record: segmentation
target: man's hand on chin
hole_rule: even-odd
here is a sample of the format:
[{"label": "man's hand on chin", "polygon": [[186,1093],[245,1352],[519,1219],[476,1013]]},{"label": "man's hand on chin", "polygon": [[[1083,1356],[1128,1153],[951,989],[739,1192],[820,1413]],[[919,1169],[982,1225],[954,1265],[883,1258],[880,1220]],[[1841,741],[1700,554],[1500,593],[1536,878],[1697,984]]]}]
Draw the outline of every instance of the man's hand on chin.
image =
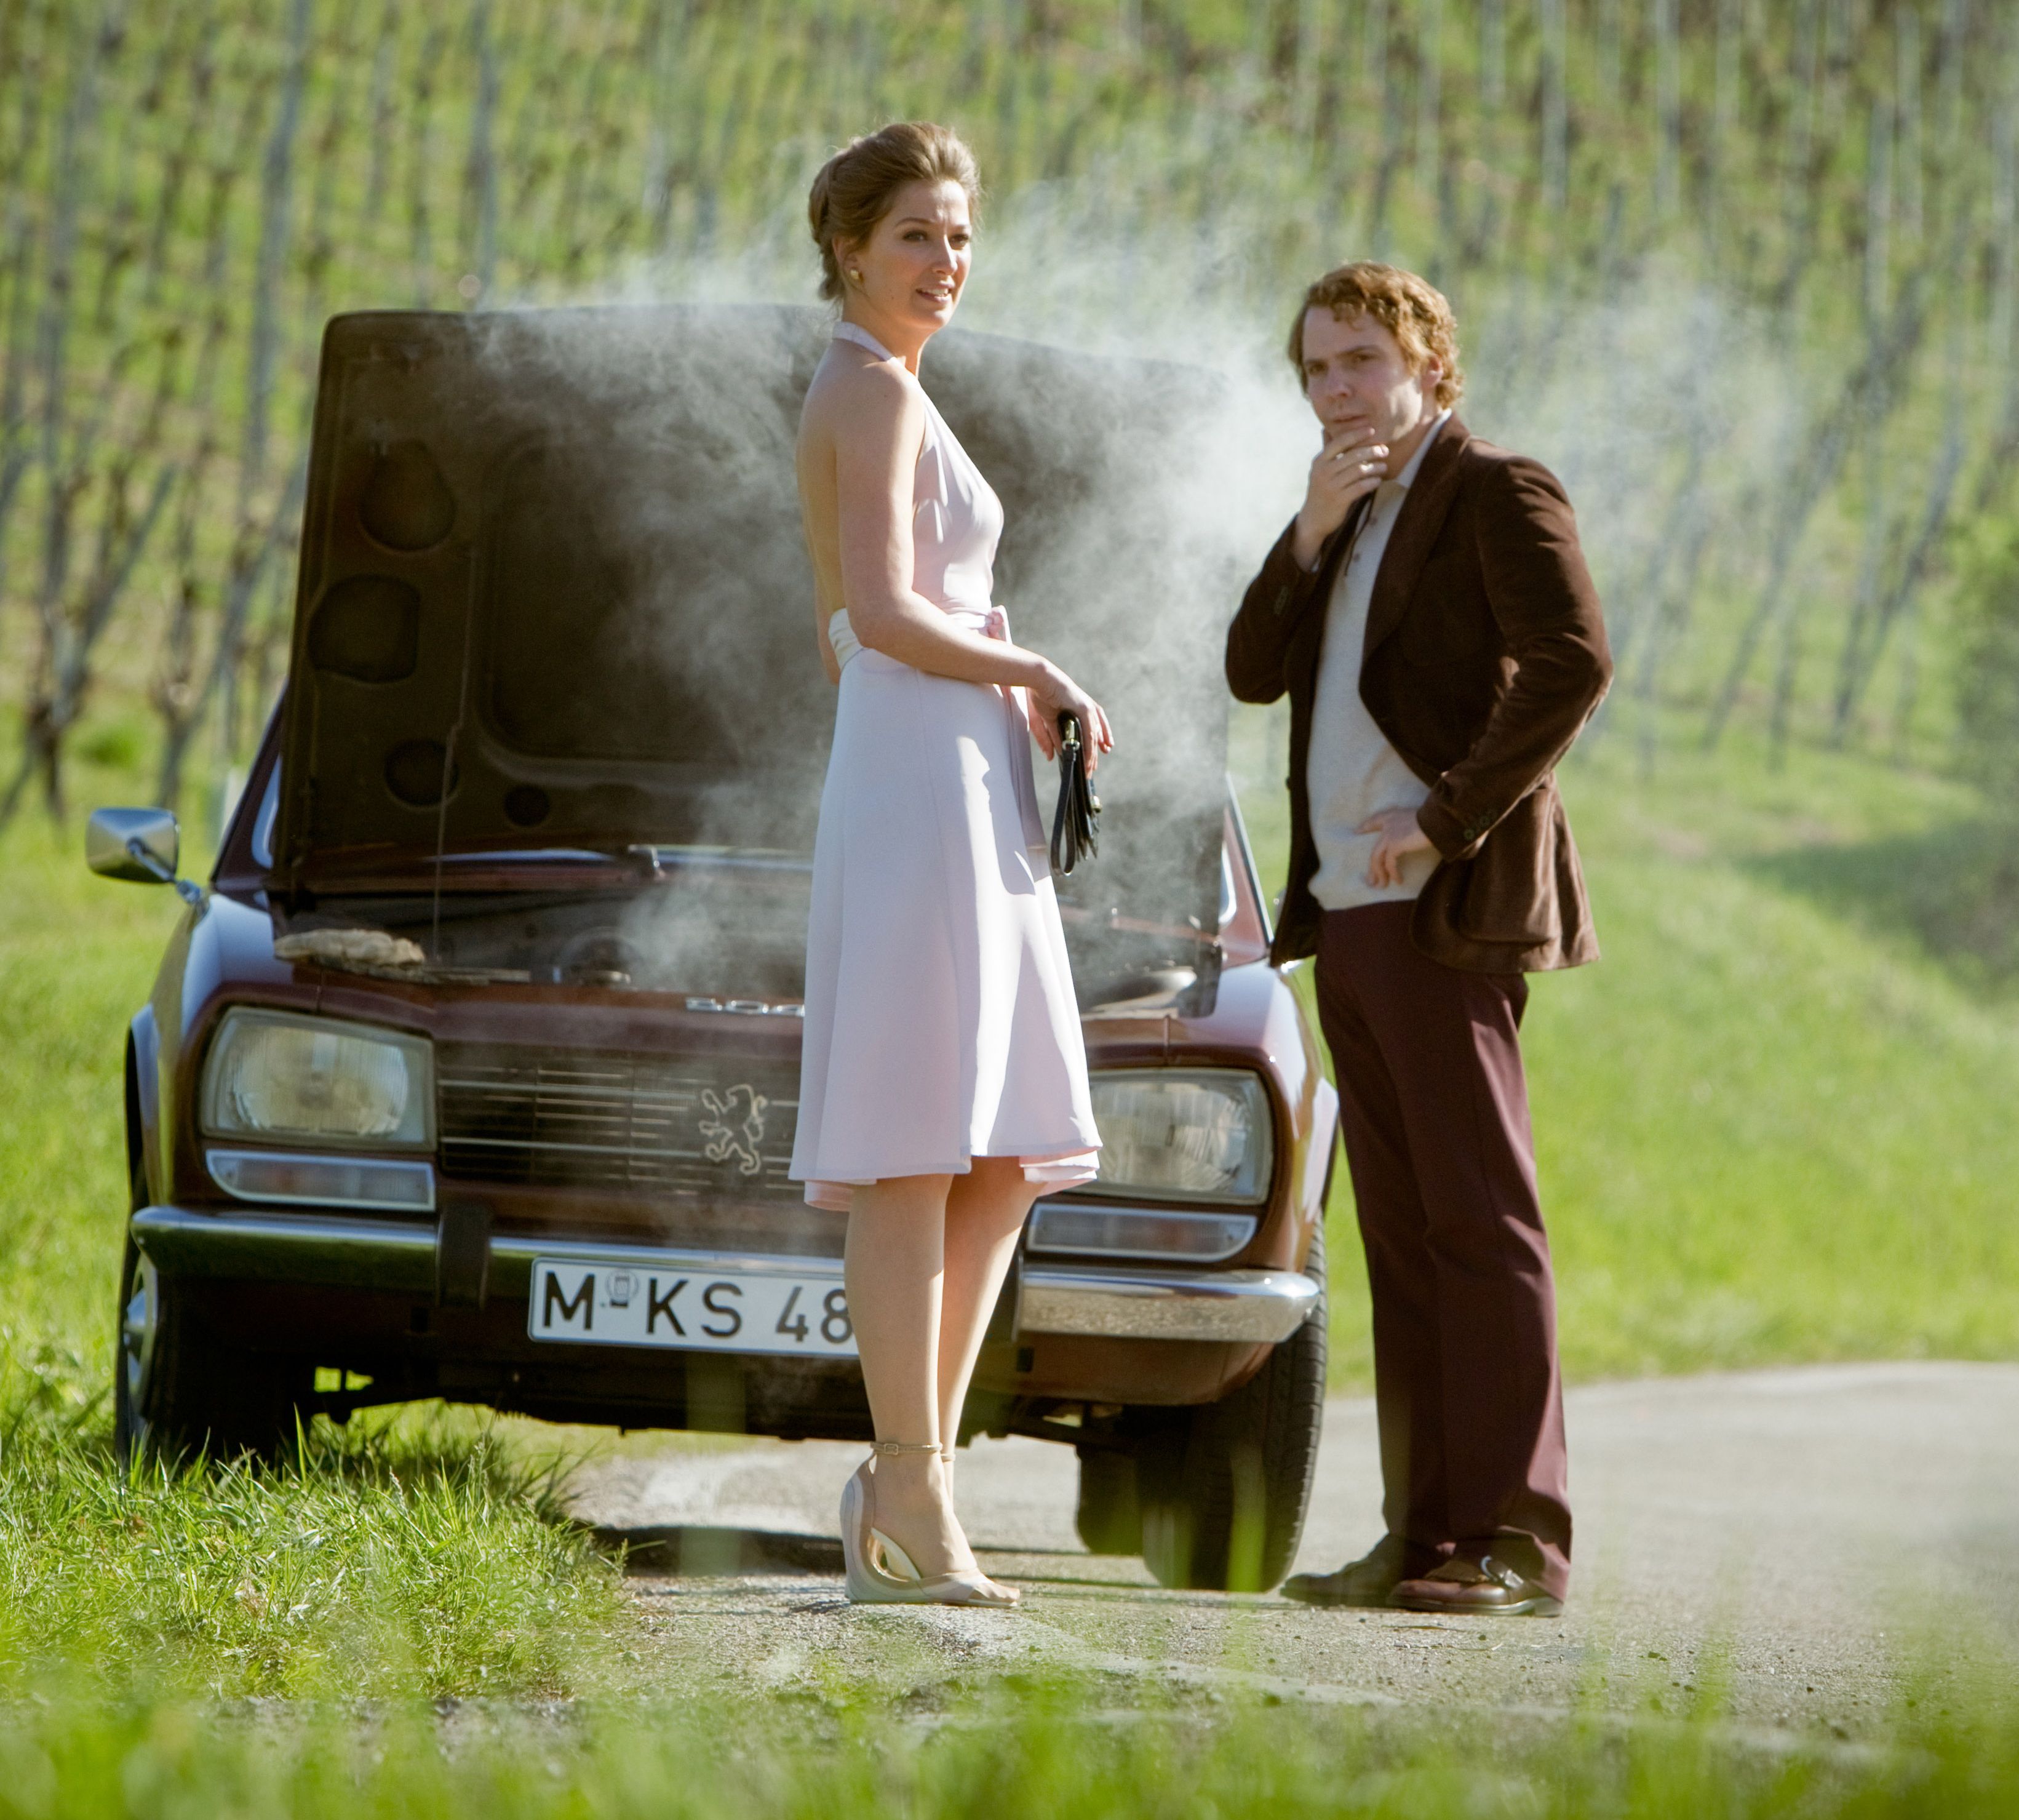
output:
[{"label": "man's hand on chin", "polygon": [[1397,807],[1379,811],[1360,825],[1359,834],[1376,833],[1379,836],[1367,868],[1367,884],[1376,888],[1402,886],[1401,862],[1411,854],[1430,850],[1433,843],[1420,828],[1414,810]]}]

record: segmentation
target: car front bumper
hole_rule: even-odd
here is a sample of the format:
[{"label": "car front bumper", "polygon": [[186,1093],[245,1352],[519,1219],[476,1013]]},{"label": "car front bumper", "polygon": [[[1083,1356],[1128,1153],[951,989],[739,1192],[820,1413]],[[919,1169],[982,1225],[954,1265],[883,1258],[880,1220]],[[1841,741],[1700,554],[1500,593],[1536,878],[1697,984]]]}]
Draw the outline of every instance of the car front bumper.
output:
[{"label": "car front bumper", "polygon": [[[440,1274],[439,1226],[430,1224],[246,1208],[215,1213],[171,1206],[148,1206],[132,1216],[135,1243],[166,1274],[436,1295]],[[1318,1306],[1319,1287],[1303,1273],[1285,1271],[1177,1269],[1133,1263],[1108,1266],[1061,1265],[1026,1259],[1022,1268],[1017,1330],[1024,1334],[1273,1344],[1288,1338]],[[577,1263],[726,1271],[780,1262],[716,1251],[676,1250],[496,1232],[489,1238],[488,1296],[499,1299],[528,1294],[535,1257]],[[790,1261],[809,1276],[843,1278],[840,1259],[797,1256]]]}]

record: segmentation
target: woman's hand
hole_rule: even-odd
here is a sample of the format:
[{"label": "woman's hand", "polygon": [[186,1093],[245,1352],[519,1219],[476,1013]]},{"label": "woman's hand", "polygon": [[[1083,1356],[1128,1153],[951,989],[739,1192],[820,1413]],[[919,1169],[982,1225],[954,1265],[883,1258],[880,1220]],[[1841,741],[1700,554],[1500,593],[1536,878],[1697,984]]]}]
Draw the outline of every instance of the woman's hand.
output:
[{"label": "woman's hand", "polygon": [[1098,753],[1113,749],[1112,734],[1104,709],[1049,661],[1045,662],[1039,678],[1027,687],[1028,718],[1033,734],[1047,760],[1057,756],[1059,745],[1058,716],[1069,712],[1078,718],[1082,726],[1083,763],[1089,778],[1096,769]]}]

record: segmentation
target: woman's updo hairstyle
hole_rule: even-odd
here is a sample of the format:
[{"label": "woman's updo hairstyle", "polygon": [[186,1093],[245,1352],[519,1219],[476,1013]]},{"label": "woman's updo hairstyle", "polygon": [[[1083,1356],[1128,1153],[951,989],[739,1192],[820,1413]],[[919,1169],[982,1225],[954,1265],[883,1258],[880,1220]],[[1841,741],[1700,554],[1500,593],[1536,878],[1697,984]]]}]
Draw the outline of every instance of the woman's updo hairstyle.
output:
[{"label": "woman's updo hairstyle", "polygon": [[952,181],[963,188],[972,210],[978,201],[979,181],[976,160],[963,141],[951,129],[930,122],[895,122],[855,140],[832,156],[817,174],[810,192],[808,211],[811,234],[820,250],[823,274],[819,294],[831,301],[843,295],[843,285],[836,240],[861,245],[890,211],[897,191],[908,183]]}]

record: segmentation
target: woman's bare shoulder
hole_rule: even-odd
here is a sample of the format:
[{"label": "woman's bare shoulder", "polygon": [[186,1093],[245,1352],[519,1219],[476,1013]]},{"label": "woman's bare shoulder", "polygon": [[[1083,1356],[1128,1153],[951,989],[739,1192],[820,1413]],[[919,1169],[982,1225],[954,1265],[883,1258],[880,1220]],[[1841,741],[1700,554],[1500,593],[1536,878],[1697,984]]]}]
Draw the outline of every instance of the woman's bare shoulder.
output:
[{"label": "woman's bare shoulder", "polygon": [[880,440],[923,423],[923,412],[915,386],[897,367],[849,343],[836,341],[822,360],[807,394],[802,419],[803,433],[813,433],[839,445],[869,438]]}]

